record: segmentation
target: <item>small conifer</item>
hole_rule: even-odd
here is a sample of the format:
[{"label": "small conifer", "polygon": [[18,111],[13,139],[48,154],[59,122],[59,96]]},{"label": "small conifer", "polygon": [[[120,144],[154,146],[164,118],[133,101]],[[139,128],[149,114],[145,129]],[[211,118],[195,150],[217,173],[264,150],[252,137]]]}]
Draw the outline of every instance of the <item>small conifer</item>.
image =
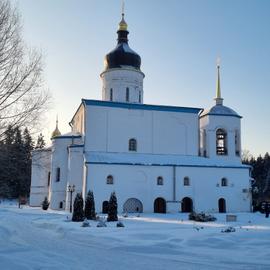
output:
[{"label": "small conifer", "polygon": [[84,220],[84,215],[83,206],[84,202],[83,201],[82,194],[80,193],[78,193],[75,198],[74,202],[73,209],[72,221],[79,222]]},{"label": "small conifer", "polygon": [[49,202],[47,198],[48,197],[45,197],[42,203],[42,208],[43,210],[47,210],[49,206]]},{"label": "small conifer", "polygon": [[108,223],[110,221],[118,221],[117,210],[118,206],[117,204],[117,200],[115,192],[112,192],[110,198],[108,205],[108,215],[107,219]]},{"label": "small conifer", "polygon": [[89,220],[95,220],[96,218],[95,208],[95,204],[93,192],[89,190],[85,201],[85,207],[84,212],[85,218],[87,218]]}]

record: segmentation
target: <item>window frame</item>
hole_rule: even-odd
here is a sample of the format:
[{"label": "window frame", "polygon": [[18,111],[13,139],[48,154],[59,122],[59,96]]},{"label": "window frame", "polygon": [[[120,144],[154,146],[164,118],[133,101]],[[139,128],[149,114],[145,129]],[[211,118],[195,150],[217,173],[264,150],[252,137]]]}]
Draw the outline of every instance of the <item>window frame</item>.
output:
[{"label": "window frame", "polygon": [[222,128],[220,128],[216,130],[216,154],[219,156],[224,156],[228,155],[228,151],[227,146],[228,135],[226,130]]},{"label": "window frame", "polygon": [[133,152],[137,152],[137,140],[135,138],[131,138],[130,140],[129,138],[129,142],[128,147],[129,151]]},{"label": "window frame", "polygon": [[113,88],[110,88],[110,101],[113,101]]},{"label": "window frame", "polygon": [[126,102],[129,102],[130,100],[130,94],[129,87],[126,87]]},{"label": "window frame", "polygon": [[112,175],[108,175],[106,179],[106,184],[109,185],[113,185],[114,183],[114,177]]},{"label": "window frame", "polygon": [[60,167],[57,167],[56,172],[56,182],[60,182],[61,176],[61,171]]},{"label": "window frame", "polygon": [[157,185],[160,186],[164,185],[164,180],[162,176],[158,176],[157,179]]},{"label": "window frame", "polygon": [[224,177],[221,179],[221,186],[224,187],[228,186],[228,179]]},{"label": "window frame", "polygon": [[49,171],[47,177],[47,186],[49,187],[50,186],[51,178],[51,171]]},{"label": "window frame", "polygon": [[183,178],[183,185],[186,186],[190,186],[190,178],[186,176]]}]

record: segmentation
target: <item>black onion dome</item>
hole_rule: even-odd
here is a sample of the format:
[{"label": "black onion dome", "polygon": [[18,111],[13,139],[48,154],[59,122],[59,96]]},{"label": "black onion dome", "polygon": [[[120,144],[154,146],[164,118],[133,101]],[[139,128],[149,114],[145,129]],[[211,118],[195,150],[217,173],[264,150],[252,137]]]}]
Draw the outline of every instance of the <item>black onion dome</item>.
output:
[{"label": "black onion dome", "polygon": [[134,68],[138,70],[140,70],[141,63],[141,59],[139,55],[130,48],[128,44],[128,39],[127,37],[129,33],[126,28],[127,26],[123,18],[119,25],[119,30],[117,31],[118,37],[118,43],[115,49],[106,55],[104,63],[105,63],[105,70],[116,68],[129,67]]}]

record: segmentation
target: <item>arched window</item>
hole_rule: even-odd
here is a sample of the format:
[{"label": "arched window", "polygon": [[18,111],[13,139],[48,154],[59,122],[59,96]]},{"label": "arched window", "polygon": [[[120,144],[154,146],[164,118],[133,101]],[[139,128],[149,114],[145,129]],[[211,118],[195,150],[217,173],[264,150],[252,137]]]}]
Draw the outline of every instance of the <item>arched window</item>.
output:
[{"label": "arched window", "polygon": [[221,186],[228,186],[228,180],[226,178],[222,178],[221,181]]},{"label": "arched window", "polygon": [[216,132],[216,154],[219,155],[227,155],[227,132],[223,129],[218,129]]},{"label": "arched window", "polygon": [[129,88],[127,86],[126,91],[126,102],[129,102],[130,97],[129,96]]},{"label": "arched window", "polygon": [[240,156],[240,139],[239,132],[237,129],[235,132],[235,154],[236,156]]},{"label": "arched window", "polygon": [[50,185],[51,171],[50,173],[50,171],[48,172],[47,185],[50,186]]},{"label": "arched window", "polygon": [[129,140],[129,151],[137,151],[137,143],[136,139],[133,138]]},{"label": "arched window", "polygon": [[113,182],[113,177],[114,176],[111,175],[107,176],[107,184],[111,184],[112,186]]},{"label": "arched window", "polygon": [[157,179],[157,185],[163,185],[164,184],[163,181],[163,177],[159,176]]},{"label": "arched window", "polygon": [[59,208],[62,209],[63,209],[63,204],[62,200],[59,204]]},{"label": "arched window", "polygon": [[58,167],[56,171],[56,182],[59,182],[60,180],[60,168]]},{"label": "arched window", "polygon": [[139,91],[139,103],[141,103],[141,91]]},{"label": "arched window", "polygon": [[110,92],[110,101],[113,101],[113,89],[111,87]]},{"label": "arched window", "polygon": [[183,181],[184,186],[190,186],[190,181],[189,177],[184,177],[184,183]]}]

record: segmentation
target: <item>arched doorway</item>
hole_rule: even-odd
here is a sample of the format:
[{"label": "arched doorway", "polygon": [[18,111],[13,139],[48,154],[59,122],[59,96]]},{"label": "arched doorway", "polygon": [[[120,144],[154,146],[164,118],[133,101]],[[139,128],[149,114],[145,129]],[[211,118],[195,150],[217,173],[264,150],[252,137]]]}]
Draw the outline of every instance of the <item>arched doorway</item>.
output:
[{"label": "arched doorway", "polygon": [[143,211],[143,206],[140,200],[139,200],[135,198],[130,198],[124,203],[123,208],[123,212],[126,213],[142,213]]},{"label": "arched doorway", "polygon": [[192,212],[193,210],[193,202],[191,198],[187,197],[186,197],[182,199],[181,207],[181,211],[184,212]]},{"label": "arched doorway", "polygon": [[103,201],[102,208],[102,212],[103,214],[107,214],[108,212],[108,201]]},{"label": "arched doorway", "polygon": [[224,198],[220,198],[218,201],[219,212],[222,213],[226,213],[226,202]]},{"label": "arched doorway", "polygon": [[156,198],[154,202],[154,213],[166,213],[166,203],[165,199],[164,199],[160,197],[158,198]]}]

